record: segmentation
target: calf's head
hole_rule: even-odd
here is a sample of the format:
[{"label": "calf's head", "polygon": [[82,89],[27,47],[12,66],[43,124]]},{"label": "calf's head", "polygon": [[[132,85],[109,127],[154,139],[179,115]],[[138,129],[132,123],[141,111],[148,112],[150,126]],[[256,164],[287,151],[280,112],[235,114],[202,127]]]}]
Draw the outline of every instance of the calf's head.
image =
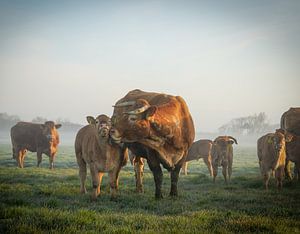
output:
[{"label": "calf's head", "polygon": [[111,121],[109,117],[105,115],[102,114],[95,118],[91,116],[87,116],[87,120],[90,125],[94,125],[96,128],[100,137],[104,138],[108,138],[109,136],[109,132],[111,128]]}]

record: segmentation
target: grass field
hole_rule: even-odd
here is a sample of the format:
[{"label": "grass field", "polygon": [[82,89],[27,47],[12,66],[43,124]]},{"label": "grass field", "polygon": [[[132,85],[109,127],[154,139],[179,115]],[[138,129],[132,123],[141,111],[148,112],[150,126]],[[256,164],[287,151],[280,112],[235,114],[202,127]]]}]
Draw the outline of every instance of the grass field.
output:
[{"label": "grass field", "polygon": [[[300,233],[300,183],[285,181],[283,191],[277,191],[274,178],[271,182],[269,191],[264,190],[259,172],[255,147],[248,147],[236,146],[234,153],[233,177],[230,184],[226,186],[219,170],[217,181],[214,185],[202,160],[189,163],[189,175],[180,177],[178,186],[180,195],[176,198],[169,197],[170,179],[168,172],[164,169],[163,194],[164,198],[158,201],[154,199],[154,183],[151,171],[146,166],[144,177],[145,193],[136,195],[135,190],[134,172],[130,163],[121,171],[120,178],[119,198],[115,201],[111,201],[107,184],[107,175],[103,178],[102,193],[96,202],[90,202],[89,194],[83,195],[79,194],[79,182],[78,171],[72,146],[60,146],[53,171],[48,169],[48,156],[43,156],[42,168],[36,168],[36,154],[30,153],[26,156],[24,169],[17,168],[15,161],[11,159],[11,146],[3,143],[0,147],[0,233],[140,233],[248,233],[252,232],[267,233]],[[91,180],[88,175],[87,188],[91,192]]]}]

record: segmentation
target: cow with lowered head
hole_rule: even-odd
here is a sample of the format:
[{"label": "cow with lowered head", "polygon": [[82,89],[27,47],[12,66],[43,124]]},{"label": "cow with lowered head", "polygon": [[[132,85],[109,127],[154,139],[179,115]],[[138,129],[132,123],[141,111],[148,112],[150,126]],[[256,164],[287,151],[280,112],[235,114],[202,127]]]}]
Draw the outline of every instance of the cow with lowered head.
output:
[{"label": "cow with lowered head", "polygon": [[232,146],[234,143],[237,144],[237,140],[231,136],[218,136],[213,142],[212,148],[211,151],[212,158],[213,176],[214,183],[218,172],[218,167],[222,165],[222,173],[224,177],[226,184],[227,184],[229,179],[229,182],[232,174],[233,154],[233,148]]},{"label": "cow with lowered head", "polygon": [[208,168],[210,176],[213,176],[211,150],[213,143],[211,140],[202,139],[202,140],[195,141],[190,148],[187,155],[186,160],[182,167],[182,170],[185,175],[187,175],[187,166],[189,161],[196,160],[203,158],[204,163],[205,163]]},{"label": "cow with lowered head", "polygon": [[282,187],[282,183],[284,175],[284,170],[286,158],[286,142],[291,141],[292,137],[290,134],[285,134],[282,129],[277,129],[275,133],[270,133],[265,135],[261,137],[257,140],[257,153],[259,161],[260,170],[263,177],[266,190],[268,189],[268,185],[271,173],[275,171],[275,175],[277,182],[277,186],[280,190]]},{"label": "cow with lowered head", "polygon": [[112,119],[112,126],[111,135],[115,142],[123,142],[137,156],[146,158],[150,169],[154,175],[155,187],[155,197],[159,199],[162,195],[161,190],[163,174],[160,163],[171,173],[171,185],[170,196],[177,196],[177,185],[179,172],[184,162],[189,148],[192,144],[194,139],[195,133],[193,121],[185,101],[179,96],[174,96],[161,93],[147,92],[139,90],[132,90],[115,103]]},{"label": "cow with lowered head", "polygon": [[12,144],[13,158],[16,159],[17,163],[20,168],[24,168],[24,162],[25,156],[27,151],[37,152],[37,166],[39,166],[42,160],[42,155],[43,153],[49,156],[50,169],[53,169],[54,159],[57,152],[57,148],[59,143],[59,135],[57,129],[61,127],[61,124],[56,124],[52,121],[47,121],[43,124],[32,123],[24,122],[19,122],[11,128],[11,140]]},{"label": "cow with lowered head", "polygon": [[111,198],[115,199],[117,195],[119,173],[121,169],[127,162],[128,156],[127,149],[126,149],[111,141],[109,134],[111,126],[111,122],[109,117],[105,115],[100,115],[96,118],[89,116],[87,118],[89,125],[85,126],[78,131],[75,141],[75,152],[77,161],[79,168],[80,188],[81,193],[86,193],[85,183],[87,174],[87,165],[89,165],[93,188],[91,199],[95,200],[100,193],[100,189],[102,178],[104,173],[108,171],[111,191]]}]

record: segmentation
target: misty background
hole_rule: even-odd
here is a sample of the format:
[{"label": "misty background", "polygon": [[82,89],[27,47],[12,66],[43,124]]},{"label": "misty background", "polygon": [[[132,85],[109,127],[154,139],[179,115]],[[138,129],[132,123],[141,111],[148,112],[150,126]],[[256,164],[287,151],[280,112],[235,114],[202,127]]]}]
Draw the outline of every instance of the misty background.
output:
[{"label": "misty background", "polygon": [[[71,143],[77,130],[85,124],[87,115],[112,114],[112,105],[129,91],[137,88],[147,91],[159,92],[182,96],[186,101],[193,117],[197,134],[196,138],[213,138],[219,134],[234,134],[243,137],[247,136],[254,143],[257,135],[273,130],[279,126],[280,116],[291,107],[299,106],[300,65],[300,1],[257,0],[205,1],[54,1],[9,1],[1,0],[0,6],[0,112],[2,117],[12,120],[11,124],[17,120],[32,121],[37,118],[60,121],[64,126],[59,130],[63,143]],[[0,125],[2,139],[9,139],[9,128],[1,120]]]}]

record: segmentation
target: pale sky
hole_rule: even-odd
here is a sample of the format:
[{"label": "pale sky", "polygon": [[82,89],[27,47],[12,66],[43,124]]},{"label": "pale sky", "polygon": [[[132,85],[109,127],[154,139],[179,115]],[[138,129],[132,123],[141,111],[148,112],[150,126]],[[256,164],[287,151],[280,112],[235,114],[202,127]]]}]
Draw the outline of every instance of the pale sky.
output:
[{"label": "pale sky", "polygon": [[66,1],[26,1],[0,0],[0,112],[18,115],[27,122],[38,115],[49,119],[66,118],[73,122],[84,124],[86,115],[112,114],[112,105],[129,91],[137,88],[147,91],[159,92],[182,96],[186,100],[194,120],[197,132],[216,131],[218,127],[234,118],[265,112],[272,123],[278,123],[282,113],[292,106],[300,106],[300,1],[283,0],[189,1]]}]

